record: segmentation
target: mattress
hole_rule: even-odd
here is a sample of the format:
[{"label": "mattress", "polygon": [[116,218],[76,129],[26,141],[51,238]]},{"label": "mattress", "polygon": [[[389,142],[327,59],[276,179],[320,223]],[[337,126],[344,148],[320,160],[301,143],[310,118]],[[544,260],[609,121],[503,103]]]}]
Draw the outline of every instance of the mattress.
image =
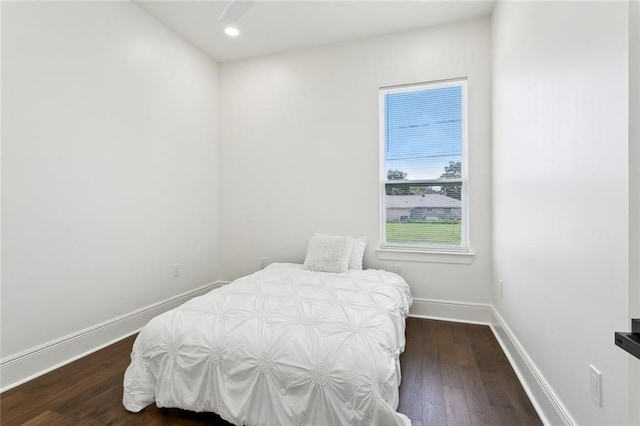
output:
[{"label": "mattress", "polygon": [[405,346],[404,332],[405,322],[412,300],[408,285],[399,275],[383,270],[360,270],[339,274],[309,271],[296,264],[272,264],[263,270],[236,280],[154,318],[141,330],[134,343],[130,364],[125,373],[123,403],[127,410],[137,412],[155,402],[158,407],[176,407],[197,412],[206,411],[218,413],[225,420],[238,425],[409,425],[411,420],[396,411],[399,402],[398,389],[401,379],[399,357]]}]

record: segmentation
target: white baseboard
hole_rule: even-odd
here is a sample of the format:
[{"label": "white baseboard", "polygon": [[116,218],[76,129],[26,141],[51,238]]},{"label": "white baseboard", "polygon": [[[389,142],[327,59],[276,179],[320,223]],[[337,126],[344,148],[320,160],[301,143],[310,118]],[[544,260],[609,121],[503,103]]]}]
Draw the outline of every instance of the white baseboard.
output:
[{"label": "white baseboard", "polygon": [[492,307],[492,317],[491,327],[495,336],[509,360],[524,389],[544,424],[549,425],[563,425],[572,426],[577,424],[566,409],[543,376],[496,309]]},{"label": "white baseboard", "polygon": [[448,301],[419,298],[414,298],[410,311],[409,316],[413,317],[478,324],[491,325],[492,313],[492,306],[487,304],[464,302]]},{"label": "white baseboard", "polygon": [[46,343],[0,360],[0,392],[3,392],[105,347],[137,332],[151,319],[159,314],[175,307],[196,296],[204,294],[227,283],[222,281],[218,281],[167,299],[74,333]]},{"label": "white baseboard", "polygon": [[524,389],[541,419],[545,425],[563,425],[572,426],[576,423],[542,375],[534,363],[500,315],[492,305],[472,303],[415,298],[410,310],[410,317],[424,318],[466,323],[481,324],[490,326],[496,338],[506,355]]}]

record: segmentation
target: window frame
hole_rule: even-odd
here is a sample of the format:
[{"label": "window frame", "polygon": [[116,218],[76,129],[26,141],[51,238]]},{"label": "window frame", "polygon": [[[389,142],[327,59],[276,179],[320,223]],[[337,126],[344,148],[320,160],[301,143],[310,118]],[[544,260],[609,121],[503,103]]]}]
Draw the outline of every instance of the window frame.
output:
[{"label": "window frame", "polygon": [[[438,260],[449,254],[471,255],[469,239],[469,202],[468,153],[468,81],[466,77],[451,79],[382,87],[379,88],[379,153],[380,235],[380,248],[377,253],[387,253],[382,258],[396,259],[398,254],[407,253],[428,253],[438,254]],[[386,95],[457,86],[461,87],[462,95],[461,118],[461,179],[408,179],[400,181],[388,180],[386,166]],[[386,185],[390,183],[407,183],[441,185],[447,183],[461,183],[461,244],[456,246],[437,244],[422,244],[390,243],[386,242],[387,213],[386,202]],[[467,261],[453,261],[445,263],[467,263]],[[409,260],[418,260],[415,255],[409,256]]]}]

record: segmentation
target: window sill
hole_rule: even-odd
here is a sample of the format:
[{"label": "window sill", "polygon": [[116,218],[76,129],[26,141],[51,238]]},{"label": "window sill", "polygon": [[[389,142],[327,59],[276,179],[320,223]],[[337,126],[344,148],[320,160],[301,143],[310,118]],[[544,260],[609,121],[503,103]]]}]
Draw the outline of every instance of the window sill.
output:
[{"label": "window sill", "polygon": [[469,265],[473,263],[475,257],[474,253],[441,252],[431,251],[424,251],[400,249],[395,249],[381,248],[376,250],[378,259],[383,260],[408,261],[415,262],[440,263]]}]

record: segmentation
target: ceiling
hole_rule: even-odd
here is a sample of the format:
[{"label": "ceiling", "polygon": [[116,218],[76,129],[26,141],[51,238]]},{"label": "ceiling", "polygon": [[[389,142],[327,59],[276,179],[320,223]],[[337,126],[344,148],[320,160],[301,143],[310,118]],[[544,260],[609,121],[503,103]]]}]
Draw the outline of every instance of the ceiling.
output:
[{"label": "ceiling", "polygon": [[256,0],[242,2],[235,0],[232,11],[238,16],[233,23],[242,33],[233,39],[223,33],[227,24],[219,18],[228,1],[215,0],[203,1],[153,1],[133,0],[137,5],[191,43],[219,62],[225,62],[385,34],[404,31],[490,15],[496,0],[474,0],[470,1],[448,0],[433,1],[425,0],[382,0],[364,1],[360,0],[340,1],[307,0],[285,1]]}]

